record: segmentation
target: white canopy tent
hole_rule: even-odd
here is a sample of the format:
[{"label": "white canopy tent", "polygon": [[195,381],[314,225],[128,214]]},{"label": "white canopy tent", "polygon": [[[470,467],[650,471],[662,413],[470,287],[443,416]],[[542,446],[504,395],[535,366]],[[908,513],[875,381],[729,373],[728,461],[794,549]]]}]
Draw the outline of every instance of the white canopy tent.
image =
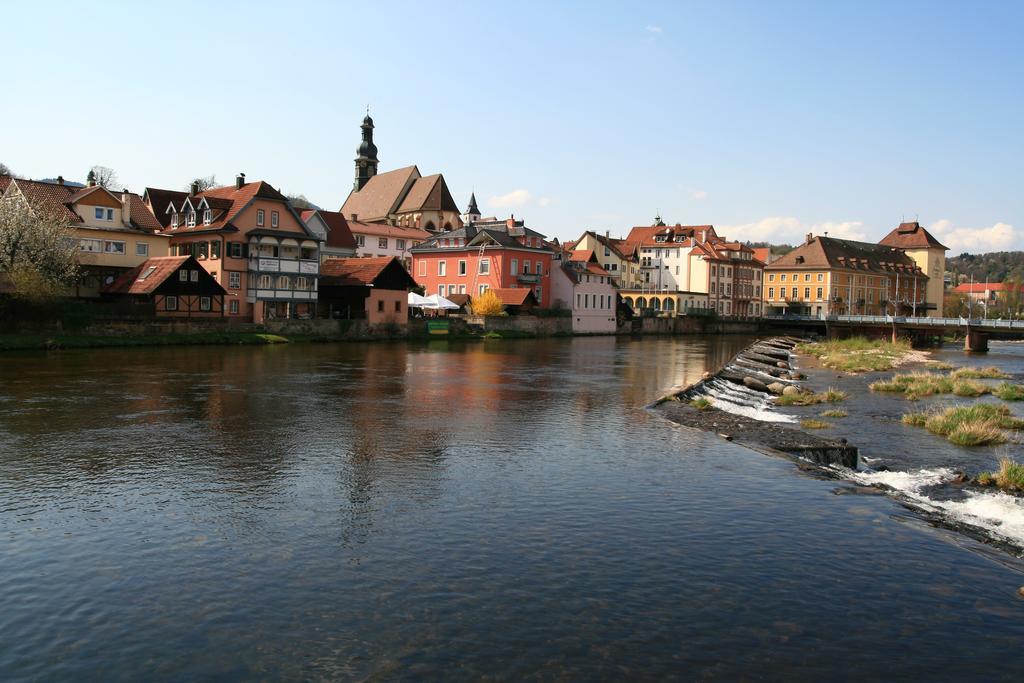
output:
[{"label": "white canopy tent", "polygon": [[437,310],[459,310],[460,306],[438,294],[433,294],[424,300],[430,303],[424,303],[422,307]]},{"label": "white canopy tent", "polygon": [[408,306],[413,307],[422,307],[420,308],[430,307],[431,301],[427,298],[420,295],[414,292],[408,292]]}]

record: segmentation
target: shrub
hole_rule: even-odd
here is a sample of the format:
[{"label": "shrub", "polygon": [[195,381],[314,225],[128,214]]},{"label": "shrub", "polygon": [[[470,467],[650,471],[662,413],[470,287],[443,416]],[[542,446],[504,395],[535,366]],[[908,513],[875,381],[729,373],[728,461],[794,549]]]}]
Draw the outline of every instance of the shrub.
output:
[{"label": "shrub", "polygon": [[833,427],[830,423],[814,419],[805,419],[800,422],[801,427],[805,429],[826,429]]},{"label": "shrub", "polygon": [[977,397],[990,391],[989,387],[979,382],[972,380],[959,379],[954,382],[952,393],[961,397]]},{"label": "shrub", "polygon": [[983,368],[960,368],[952,372],[950,376],[955,379],[1004,379],[1010,376],[995,366],[990,366]]},{"label": "shrub", "polygon": [[999,429],[997,425],[989,422],[981,422],[983,423],[961,424],[947,435],[947,439],[956,445],[967,447],[1005,443],[1007,439],[1003,431]]},{"label": "shrub", "polygon": [[999,398],[1006,401],[1019,401],[1024,400],[1024,385],[1018,384],[1014,384],[1003,382],[997,386],[991,391]]},{"label": "shrub", "polygon": [[844,392],[834,387],[829,387],[823,395],[824,401],[832,403],[841,402],[847,398],[847,394]]},{"label": "shrub", "polygon": [[471,302],[472,314],[484,316],[493,316],[500,315],[503,311],[503,305],[498,297],[492,290],[489,289],[482,294],[473,298]]},{"label": "shrub", "polygon": [[1024,464],[1015,462],[1006,457],[1000,460],[1000,469],[993,474],[993,478],[997,486],[1001,488],[1013,490],[1024,490]]},{"label": "shrub", "polygon": [[915,426],[925,426],[929,416],[925,413],[918,412],[916,413],[907,413],[902,416],[901,421],[904,424]]}]

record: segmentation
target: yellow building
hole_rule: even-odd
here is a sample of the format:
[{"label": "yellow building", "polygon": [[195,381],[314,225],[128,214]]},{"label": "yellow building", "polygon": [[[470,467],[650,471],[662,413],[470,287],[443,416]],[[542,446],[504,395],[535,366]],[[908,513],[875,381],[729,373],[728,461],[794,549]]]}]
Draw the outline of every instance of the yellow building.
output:
[{"label": "yellow building", "polygon": [[808,235],[805,243],[765,267],[763,289],[766,315],[882,315],[886,314],[923,315],[926,309],[929,278],[911,257],[900,249],[892,246]]},{"label": "yellow building", "polygon": [[640,265],[638,251],[636,245],[620,239],[613,239],[607,234],[603,236],[597,234],[592,231],[587,231],[574,243],[570,243],[573,250],[584,251],[593,251],[598,262],[609,274],[615,284],[621,288],[628,289],[640,286]]},{"label": "yellow building", "polygon": [[914,260],[921,270],[928,278],[925,295],[925,315],[929,317],[941,317],[944,295],[945,252],[949,249],[941,244],[917,221],[902,223],[881,240],[880,244],[897,248]]},{"label": "yellow building", "polygon": [[78,244],[81,276],[73,294],[84,297],[98,297],[101,287],[111,283],[123,273],[139,265],[151,257],[168,256],[169,238],[156,233],[162,227],[138,195],[128,192],[114,193],[93,183],[83,187],[66,186],[61,177],[55,183],[13,179],[4,196],[20,196],[35,210],[41,210],[64,219],[73,228]]}]

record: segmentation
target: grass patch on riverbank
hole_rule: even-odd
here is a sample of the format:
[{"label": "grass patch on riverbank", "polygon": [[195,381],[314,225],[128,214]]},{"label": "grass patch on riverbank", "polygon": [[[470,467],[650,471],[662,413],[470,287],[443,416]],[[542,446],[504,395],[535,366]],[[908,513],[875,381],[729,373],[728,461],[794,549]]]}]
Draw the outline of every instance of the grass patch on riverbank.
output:
[{"label": "grass patch on riverbank", "polygon": [[856,373],[887,370],[897,366],[911,350],[910,344],[902,340],[894,342],[883,340],[871,340],[864,337],[854,337],[849,339],[807,343],[798,345],[795,351],[817,357],[824,367],[851,373]]},{"label": "grass patch on riverbank", "polygon": [[1010,376],[998,368],[993,366],[981,368],[958,368],[949,374],[954,379],[1005,379]]},{"label": "grass patch on riverbank", "polygon": [[710,409],[712,405],[711,401],[706,398],[702,397],[698,397],[690,401],[690,406],[696,409],[701,410],[705,410]]},{"label": "grass patch on riverbank", "polygon": [[0,334],[0,351],[25,350],[48,350],[186,345],[257,345],[289,343],[290,339],[276,334],[249,332],[221,331],[217,332],[173,335],[123,336],[60,335]]},{"label": "grass patch on riverbank", "polygon": [[827,429],[832,427],[832,424],[824,421],[813,419],[805,419],[801,420],[800,424],[803,429]]},{"label": "grass patch on riverbank", "polygon": [[1008,458],[1003,458],[1000,462],[1000,469],[994,472],[980,472],[976,479],[976,483],[985,486],[994,485],[1000,488],[1010,490],[1024,490],[1024,464],[1016,462]]},{"label": "grass patch on riverbank", "polygon": [[846,410],[838,409],[832,409],[822,412],[821,415],[822,417],[833,418],[843,418],[848,416],[848,412]]},{"label": "grass patch on riverbank", "polygon": [[967,447],[1004,443],[1009,440],[1007,430],[1019,430],[1024,428],[1024,420],[1013,415],[1007,407],[989,403],[983,403],[970,406],[951,407],[939,412],[929,413],[918,412],[905,414],[901,420],[905,425],[922,426],[931,432],[944,437],[954,444]]},{"label": "grass patch on riverbank", "polygon": [[897,393],[902,394],[909,400],[941,394],[952,394],[963,397],[978,397],[992,392],[993,388],[988,385],[954,371],[948,375],[925,372],[918,372],[895,375],[887,380],[879,380],[868,386],[874,392]]},{"label": "grass patch on riverbank", "polygon": [[1024,400],[1024,385],[1018,384],[1012,384],[1007,382],[1003,382],[992,389],[992,393],[999,398],[1005,401],[1019,401]]}]

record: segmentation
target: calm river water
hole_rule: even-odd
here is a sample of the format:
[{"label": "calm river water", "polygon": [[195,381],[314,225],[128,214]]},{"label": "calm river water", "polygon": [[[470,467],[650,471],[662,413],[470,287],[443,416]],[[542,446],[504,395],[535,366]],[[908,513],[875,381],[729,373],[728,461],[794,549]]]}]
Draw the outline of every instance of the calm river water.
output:
[{"label": "calm river water", "polygon": [[681,338],[637,341],[593,338],[418,346],[380,344],[102,351],[0,356],[0,676],[3,680],[422,679],[758,678],[800,680],[883,678],[1019,680],[1024,601],[1014,595],[1024,581],[1020,559],[956,533],[932,525],[888,496],[846,494],[853,486],[804,474],[793,463],[740,448],[717,437],[672,426],[643,407],[670,387],[695,380],[745,346],[746,339]]}]

